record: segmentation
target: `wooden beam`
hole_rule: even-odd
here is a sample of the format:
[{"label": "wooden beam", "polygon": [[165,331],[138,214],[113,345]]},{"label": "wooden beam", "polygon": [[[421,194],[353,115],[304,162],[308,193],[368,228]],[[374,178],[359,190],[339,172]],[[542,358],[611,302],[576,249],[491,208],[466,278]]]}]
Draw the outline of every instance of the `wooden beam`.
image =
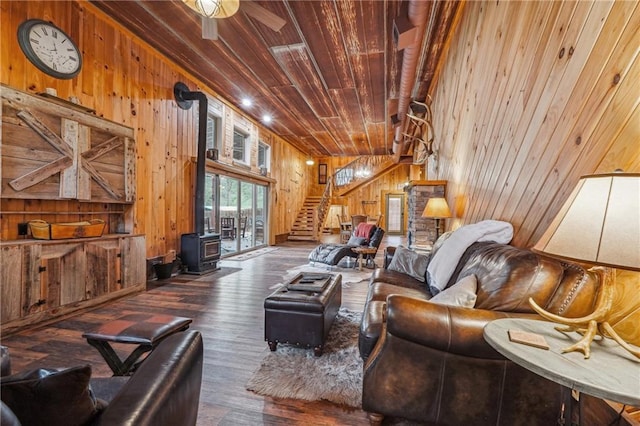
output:
[{"label": "wooden beam", "polygon": [[82,166],[91,176],[96,182],[100,186],[110,195],[114,198],[119,200],[123,197],[121,193],[114,189],[109,185],[108,180],[103,177],[86,159],[82,158]]},{"label": "wooden beam", "polygon": [[65,156],[45,165],[9,182],[9,184],[15,191],[21,191],[45,180],[51,176],[69,167],[73,164],[72,158]]},{"label": "wooden beam", "polygon": [[114,136],[106,141],[86,151],[81,154],[84,160],[91,161],[106,153],[123,145],[124,141],[119,138],[119,136]]},{"label": "wooden beam", "polygon": [[72,148],[61,137],[56,134],[27,110],[20,110],[16,115],[20,118],[35,132],[39,135],[55,149],[62,154],[71,158],[74,154]]}]

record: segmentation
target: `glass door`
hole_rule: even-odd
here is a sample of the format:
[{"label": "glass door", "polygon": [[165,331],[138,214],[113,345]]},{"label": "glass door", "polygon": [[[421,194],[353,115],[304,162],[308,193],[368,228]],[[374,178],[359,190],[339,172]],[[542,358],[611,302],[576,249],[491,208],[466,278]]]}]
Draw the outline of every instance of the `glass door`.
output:
[{"label": "glass door", "polygon": [[240,184],[239,180],[221,175],[219,176],[220,218],[219,230],[221,238],[221,256],[234,254],[239,251],[238,231],[238,224],[240,216],[239,193]]},{"label": "glass door", "polygon": [[218,193],[219,189],[218,180],[218,175],[207,173],[205,177],[204,209],[204,226],[205,232],[210,233],[214,232],[219,233],[219,198]]},{"label": "glass door", "polygon": [[254,216],[254,191],[255,185],[251,183],[242,181],[240,184],[241,195],[240,202],[241,203],[240,208],[239,233],[240,250],[246,250],[254,247],[253,234],[250,229],[247,233],[247,226],[251,223]]},{"label": "glass door", "polygon": [[256,185],[255,202],[255,219],[253,228],[254,236],[254,246],[264,245],[268,242],[267,227],[267,191],[268,187],[264,185]]},{"label": "glass door", "polygon": [[387,233],[391,235],[404,235],[404,194],[387,194],[386,197],[386,213],[385,211],[386,221]]},{"label": "glass door", "polygon": [[[206,218],[214,227],[214,231],[220,233],[221,239],[221,255],[225,257],[255,248],[266,244],[268,240],[267,235],[267,186],[237,179],[222,175],[209,175],[207,177],[207,203],[211,204],[205,206]],[[218,187],[209,189],[209,185],[213,185],[217,178]],[[216,217],[215,211],[220,212]],[[213,198],[208,198],[211,193]]]}]

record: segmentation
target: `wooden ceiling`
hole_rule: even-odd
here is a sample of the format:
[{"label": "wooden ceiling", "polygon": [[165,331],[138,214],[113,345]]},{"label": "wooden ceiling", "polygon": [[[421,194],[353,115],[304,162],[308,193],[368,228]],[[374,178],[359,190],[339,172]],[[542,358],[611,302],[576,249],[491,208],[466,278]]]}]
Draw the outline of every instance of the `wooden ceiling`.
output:
[{"label": "wooden ceiling", "polygon": [[[276,0],[255,2],[284,19],[286,23],[278,33],[243,12],[243,0],[240,4],[240,11],[230,18],[218,20],[219,40],[204,40],[201,36],[201,17],[180,1],[128,1],[92,0],[94,4],[139,37],[208,85],[220,95],[258,121],[266,114],[273,116],[273,121],[265,126],[307,154],[314,156],[343,156],[388,154],[391,150],[394,130],[390,118],[397,110],[403,55],[394,45],[392,31],[394,18],[407,15],[410,6],[407,1],[387,0]],[[411,98],[419,100],[424,99],[440,59],[460,2],[414,0],[427,3],[428,13],[423,33]],[[252,107],[241,107],[241,100],[246,97],[253,101]]]}]

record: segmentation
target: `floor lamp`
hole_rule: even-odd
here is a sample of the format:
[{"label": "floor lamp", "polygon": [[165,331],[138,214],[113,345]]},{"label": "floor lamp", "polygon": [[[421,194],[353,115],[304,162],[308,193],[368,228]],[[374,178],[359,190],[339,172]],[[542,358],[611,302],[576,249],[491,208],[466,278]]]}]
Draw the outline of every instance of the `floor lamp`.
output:
[{"label": "floor lamp", "polygon": [[590,354],[590,345],[596,334],[613,339],[633,355],[640,358],[640,351],[625,342],[609,324],[609,320],[613,315],[612,306],[615,287],[615,268],[640,272],[640,174],[613,173],[609,174],[583,176],[569,198],[538,243],[533,247],[533,251],[570,261],[592,264],[601,277],[601,284],[593,313],[581,318],[565,318],[545,311],[531,299],[529,301],[534,310],[547,319],[567,326],[555,328],[559,331],[576,331],[584,335],[577,343],[564,349],[562,352],[581,351],[587,359]]},{"label": "floor lamp", "polygon": [[447,203],[446,199],[441,197],[434,198],[429,198],[421,217],[423,217],[435,219],[436,235],[436,242],[440,235],[440,219],[445,219],[451,217],[451,212]]}]

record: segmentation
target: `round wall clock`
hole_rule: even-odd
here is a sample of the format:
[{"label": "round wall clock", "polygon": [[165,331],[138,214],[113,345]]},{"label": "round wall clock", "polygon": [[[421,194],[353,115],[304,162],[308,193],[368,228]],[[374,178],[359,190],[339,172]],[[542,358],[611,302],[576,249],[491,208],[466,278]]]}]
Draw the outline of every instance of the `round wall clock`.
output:
[{"label": "round wall clock", "polygon": [[74,77],[80,72],[82,65],[82,57],[77,46],[66,33],[52,23],[38,19],[30,19],[22,23],[18,29],[18,42],[25,56],[40,70],[54,77],[61,79],[70,79]]}]

